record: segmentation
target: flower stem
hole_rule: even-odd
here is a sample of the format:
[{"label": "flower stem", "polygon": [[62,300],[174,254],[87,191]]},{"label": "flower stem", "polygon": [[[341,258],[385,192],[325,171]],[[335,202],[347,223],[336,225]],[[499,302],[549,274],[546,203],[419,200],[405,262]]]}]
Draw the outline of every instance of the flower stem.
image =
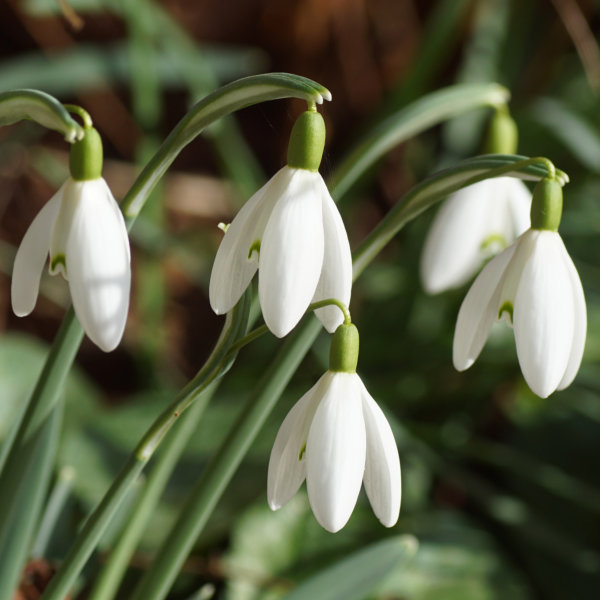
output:
[{"label": "flower stem", "polygon": [[132,555],[135,550],[171,474],[183,450],[194,433],[210,399],[216,389],[216,382],[210,385],[184,416],[177,422],[171,435],[167,437],[159,452],[153,469],[137,498],[125,527],[121,533],[105,565],[88,596],[89,600],[110,600],[115,597]]},{"label": "flower stem", "polygon": [[142,438],[98,506],[89,517],[65,559],[60,569],[53,578],[43,596],[44,600],[61,600],[69,593],[70,589],[118,508],[164,436],[177,421],[182,412],[203,394],[211,383],[228,369],[234,359],[229,357],[228,350],[233,341],[245,330],[250,302],[247,292],[227,317],[222,333],[207,362],[192,381],[182,389],[166,410],[160,415]]},{"label": "flower stem", "polygon": [[64,108],[70,113],[78,115],[82,119],[85,129],[93,127],[93,121],[90,115],[86,110],[81,107],[77,105],[71,104],[63,104]]},{"label": "flower stem", "polygon": [[345,304],[338,300],[334,298],[329,298],[310,304],[307,310],[309,312],[316,310],[323,307],[333,305],[338,307],[341,311],[343,315],[344,319],[344,324],[347,325],[351,324],[351,317],[350,312],[348,308]]}]

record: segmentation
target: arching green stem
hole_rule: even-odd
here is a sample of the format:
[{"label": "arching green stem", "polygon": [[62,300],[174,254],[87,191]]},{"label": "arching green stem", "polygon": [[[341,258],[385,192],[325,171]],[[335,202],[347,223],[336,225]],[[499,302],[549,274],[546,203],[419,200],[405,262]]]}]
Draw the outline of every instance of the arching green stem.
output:
[{"label": "arching green stem", "polygon": [[63,104],[64,108],[70,113],[78,115],[82,120],[85,128],[87,129],[93,127],[93,121],[90,115],[86,110],[81,107],[77,105],[69,104]]}]

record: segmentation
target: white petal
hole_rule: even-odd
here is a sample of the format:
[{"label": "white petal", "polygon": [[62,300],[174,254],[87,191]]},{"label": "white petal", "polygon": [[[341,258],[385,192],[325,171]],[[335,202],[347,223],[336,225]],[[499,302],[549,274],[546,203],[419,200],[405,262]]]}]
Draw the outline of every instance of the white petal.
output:
[{"label": "white petal", "polygon": [[510,243],[527,230],[530,226],[530,216],[532,193],[520,179],[511,177],[497,179],[505,180],[502,185],[506,203],[508,208],[505,213],[508,217],[508,225],[506,233],[507,242]]},{"label": "white petal", "polygon": [[427,235],[421,259],[421,276],[424,288],[428,293],[432,294],[463,285],[475,274],[483,262],[482,243],[489,235],[487,231],[488,220],[487,213],[490,207],[490,181],[483,181],[467,187],[451,195],[444,203],[438,212]]},{"label": "white petal", "polygon": [[317,521],[328,531],[335,532],[341,529],[347,522],[355,505],[360,489],[365,468],[366,438],[359,382],[357,374],[335,373],[331,375],[328,388],[316,411],[308,436],[306,451],[307,471],[307,488],[310,504]]},{"label": "white petal", "polygon": [[561,254],[564,250],[558,233],[547,231],[538,231],[537,239],[533,251],[523,268],[515,297],[513,322],[518,358],[525,379],[532,390],[541,397],[545,398],[556,389],[567,369],[574,333],[574,301],[569,273]]},{"label": "white petal", "polygon": [[102,179],[75,183],[67,198],[75,204],[66,248],[66,263],[70,289],[75,312],[89,338],[104,351],[113,350],[120,342],[127,319],[131,278],[129,241],[123,218],[118,212],[118,205]]},{"label": "white petal", "polygon": [[394,436],[387,420],[380,408],[370,395],[361,380],[362,394],[362,403],[366,432],[366,458],[364,478],[365,489],[374,512],[384,526],[391,527],[397,522],[400,510],[401,496],[401,480],[399,456]]},{"label": "white petal", "polygon": [[499,304],[502,287],[504,273],[513,256],[516,245],[513,244],[489,262],[484,268],[473,283],[462,304],[458,315],[453,344],[453,362],[456,369],[461,371],[470,367],[479,355],[486,341],[493,324],[498,317]]},{"label": "white petal", "polygon": [[305,451],[309,429],[318,405],[329,384],[330,377],[327,372],[290,410],[279,429],[269,460],[267,493],[269,506],[273,510],[277,510],[287,503],[294,495],[306,477],[306,460]]},{"label": "white petal", "polygon": [[279,337],[285,336],[298,322],[306,310],[314,294],[322,270],[324,245],[322,207],[321,198],[315,179],[321,175],[301,169],[290,169],[295,172],[287,189],[274,207],[264,232],[259,260],[259,298],[264,320],[271,332]]},{"label": "white petal", "polygon": [[[323,211],[324,248],[323,264],[320,278],[312,302],[330,298],[334,298],[349,306],[352,284],[352,258],[348,238],[342,218],[323,181],[321,180]],[[327,330],[331,333],[343,322],[343,316],[339,308],[332,306],[319,309],[314,312]]]},{"label": "white petal", "polygon": [[225,314],[233,308],[250,282],[258,267],[258,259],[263,232],[273,207],[285,190],[293,174],[289,168],[284,167],[277,173],[246,202],[230,224],[218,249],[212,269],[209,287],[209,297],[211,306],[216,314]]},{"label": "white petal", "polygon": [[557,388],[559,390],[566,388],[574,379],[579,369],[583,354],[585,344],[587,328],[587,319],[585,298],[581,282],[578,274],[573,262],[565,248],[563,258],[568,272],[573,296],[574,318],[574,333],[570,355],[566,370]]},{"label": "white petal", "polygon": [[18,249],[13,266],[13,274],[11,288],[11,297],[13,310],[17,316],[27,316],[35,306],[38,297],[41,274],[48,255],[53,228],[59,211],[64,184],[57,192],[44,206],[34,219],[27,231]]}]

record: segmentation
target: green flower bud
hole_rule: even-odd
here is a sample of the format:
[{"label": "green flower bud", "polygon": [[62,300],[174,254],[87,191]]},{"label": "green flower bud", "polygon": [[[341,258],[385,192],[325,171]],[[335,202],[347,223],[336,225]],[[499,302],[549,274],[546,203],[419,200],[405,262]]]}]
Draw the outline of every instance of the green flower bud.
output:
[{"label": "green flower bud", "polygon": [[287,162],[290,167],[303,169],[315,172],[319,169],[324,149],[326,133],[323,117],[315,110],[309,110],[300,115],[293,126],[288,147],[288,153]]},{"label": "green flower bud", "polygon": [[515,122],[511,116],[507,108],[503,107],[495,110],[494,114],[489,124],[485,145],[485,152],[497,154],[515,154],[518,146],[518,130]]},{"label": "green flower bud", "polygon": [[355,324],[341,324],[336,330],[333,335],[330,352],[330,358],[329,371],[338,372],[355,373],[358,360],[359,346],[359,334]]},{"label": "green flower bud", "polygon": [[101,137],[95,128],[91,127],[85,129],[84,137],[71,145],[70,158],[70,169],[71,177],[77,181],[95,180],[101,177],[103,162],[103,149]]},{"label": "green flower bud", "polygon": [[531,229],[557,231],[561,220],[563,200],[562,188],[559,182],[554,179],[545,178],[538,182],[534,190],[531,208]]}]

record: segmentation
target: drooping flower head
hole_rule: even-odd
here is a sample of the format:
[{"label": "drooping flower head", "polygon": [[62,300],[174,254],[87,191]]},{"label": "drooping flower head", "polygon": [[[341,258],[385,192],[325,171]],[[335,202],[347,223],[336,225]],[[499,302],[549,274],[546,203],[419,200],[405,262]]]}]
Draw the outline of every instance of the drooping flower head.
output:
[{"label": "drooping flower head", "polygon": [[[420,266],[421,278],[425,292],[435,294],[463,285],[470,280],[487,260],[508,246],[530,226],[531,193],[520,180],[510,177],[499,177],[478,182],[456,192],[447,198],[436,215],[425,240]],[[516,125],[505,106],[495,111],[488,128],[486,148],[489,153],[512,154],[516,151],[518,134]]]},{"label": "drooping flower head", "polygon": [[[324,146],[325,128],[322,116],[313,109],[300,115],[292,131],[288,153],[288,163],[244,205],[227,229],[216,255],[210,279],[209,294],[211,306],[217,314],[225,314],[233,308],[257,271],[259,275],[259,299],[265,323],[276,336],[283,337],[295,326],[311,303],[328,298],[335,298],[348,305],[351,298],[352,266],[349,243],[342,219],[318,170]],[[342,321],[339,311],[334,306],[317,309],[316,314],[328,331],[333,332]]]},{"label": "drooping flower head", "polygon": [[68,282],[75,313],[88,337],[104,351],[112,351],[119,343],[123,333],[128,311],[131,275],[129,241],[123,216],[102,175],[102,144],[98,131],[88,126],[82,139],[71,146],[70,165],[71,175],[35,218],[25,235],[17,252],[14,263],[11,292],[13,310],[17,316],[27,316],[34,308],[38,297],[41,274],[48,257],[50,274],[60,273]]},{"label": "drooping flower head", "polygon": [[540,397],[546,397],[554,391],[564,389],[572,382],[580,366],[584,348],[587,324],[585,298],[578,274],[558,232],[562,209],[562,188],[555,179],[543,179],[535,188],[531,212],[531,228],[521,235],[518,240],[488,263],[474,282],[460,308],[454,337],[453,358],[455,367],[461,371],[470,367],[480,354],[494,322],[505,317],[513,327],[519,363],[525,379],[531,389]]},{"label": "drooping flower head", "polygon": [[375,514],[384,526],[391,527],[397,522],[400,508],[401,492],[400,464],[397,448],[391,428],[383,413],[366,389],[356,371],[358,352],[358,331],[353,324],[342,324],[336,330],[332,344],[329,369],[319,380],[292,408],[281,425],[271,453],[268,472],[268,502],[271,509],[277,510],[287,503],[306,478],[309,501],[317,521],[330,532],[336,532],[346,524],[354,508],[363,482],[368,497]]}]

